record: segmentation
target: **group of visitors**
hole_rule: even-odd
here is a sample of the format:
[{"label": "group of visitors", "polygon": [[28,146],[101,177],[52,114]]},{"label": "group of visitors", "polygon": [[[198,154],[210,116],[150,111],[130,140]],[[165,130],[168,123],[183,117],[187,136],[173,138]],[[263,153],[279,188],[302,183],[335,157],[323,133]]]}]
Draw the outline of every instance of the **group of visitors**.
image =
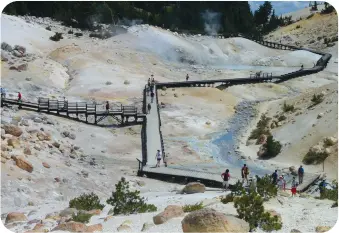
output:
[{"label": "group of visitors", "polygon": [[[1,94],[1,98],[6,98],[7,91],[6,88],[2,87],[0,88]],[[18,92],[17,99],[18,102],[21,102],[22,101],[22,97],[21,92]]]},{"label": "group of visitors", "polygon": [[[299,184],[297,181],[296,183],[296,178],[294,175],[291,182],[291,189],[292,196],[295,196],[297,192],[297,189],[298,185],[303,183],[304,171],[304,169],[302,165],[301,165],[298,170]],[[278,172],[276,169],[275,172],[271,175],[272,181],[273,184],[277,185],[280,190],[286,190],[286,181],[284,177],[284,175],[282,175],[278,177]]]},{"label": "group of visitors", "polygon": [[[155,85],[155,81],[153,77],[154,76],[152,73],[151,78],[148,79],[148,82],[146,90],[147,96],[149,96],[150,94],[151,98],[151,102],[152,104],[154,99]],[[149,109],[150,111],[150,108]]]},{"label": "group of visitors", "polygon": [[160,167],[160,163],[162,158],[164,165],[165,163],[165,167],[167,167],[167,157],[165,153],[162,154],[159,149],[158,151],[157,149],[156,157],[157,161],[156,167]]},{"label": "group of visitors", "polygon": [[[249,169],[245,163],[241,169],[242,181],[243,184],[246,179],[247,185],[250,184],[248,183],[253,184],[253,180],[250,179],[249,181],[248,177],[249,173]],[[226,191],[228,190],[229,186],[229,182],[230,178],[231,178],[229,169],[225,169],[227,170],[225,172],[221,174],[221,178],[223,179],[223,190]]]}]

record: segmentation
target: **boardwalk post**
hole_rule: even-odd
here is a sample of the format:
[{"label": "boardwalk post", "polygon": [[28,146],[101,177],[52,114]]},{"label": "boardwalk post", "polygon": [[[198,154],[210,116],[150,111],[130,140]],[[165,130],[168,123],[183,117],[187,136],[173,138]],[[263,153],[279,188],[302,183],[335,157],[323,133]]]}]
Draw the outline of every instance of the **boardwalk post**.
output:
[{"label": "boardwalk post", "polygon": [[66,107],[67,118],[68,117],[69,117],[68,105],[68,101],[69,100],[65,101]]},{"label": "boardwalk post", "polygon": [[49,105],[50,107],[49,98],[47,104],[48,102],[48,106],[47,111],[50,112]]},{"label": "boardwalk post", "polygon": [[88,117],[87,110],[88,112],[87,107],[87,102],[86,105],[86,110],[85,115],[86,119],[86,123],[88,123]]},{"label": "boardwalk post", "polygon": [[97,105],[95,103],[95,108],[94,112],[95,110],[94,114],[95,122],[93,123],[97,124],[97,116],[96,112],[97,114],[96,107]]},{"label": "boardwalk post", "polygon": [[59,116],[59,100],[57,100],[57,113]]},{"label": "boardwalk post", "polygon": [[78,102],[76,102],[76,115],[78,119]]}]

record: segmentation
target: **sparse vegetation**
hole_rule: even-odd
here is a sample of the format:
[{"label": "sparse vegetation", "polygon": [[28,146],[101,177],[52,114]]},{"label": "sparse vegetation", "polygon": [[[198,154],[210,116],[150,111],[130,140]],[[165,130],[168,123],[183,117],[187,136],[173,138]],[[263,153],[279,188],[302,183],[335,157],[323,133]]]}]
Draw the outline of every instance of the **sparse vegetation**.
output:
[{"label": "sparse vegetation", "polygon": [[78,32],[74,34],[77,38],[78,37],[83,36],[83,33],[80,33]]},{"label": "sparse vegetation", "polygon": [[72,218],[71,220],[76,222],[87,223],[88,223],[90,219],[92,216],[93,215],[86,213],[82,212],[78,212],[80,213],[74,214],[73,213]]},{"label": "sparse vegetation", "polygon": [[199,202],[201,203],[197,203],[192,205],[184,205],[183,210],[185,213],[188,212],[190,212],[202,209],[203,207],[203,202]]},{"label": "sparse vegetation", "polygon": [[234,197],[235,197],[232,193],[230,194],[229,194],[222,198],[221,199],[220,201],[224,204],[226,204],[230,202],[233,202],[234,201]]},{"label": "sparse vegetation", "polygon": [[73,34],[73,30],[69,30],[68,33],[69,34]]},{"label": "sparse vegetation", "polygon": [[282,146],[279,141],[274,140],[272,135],[271,137],[271,135],[267,137],[266,145],[265,143],[263,146],[265,148],[265,152],[261,157],[265,159],[272,158],[279,154],[281,150]]},{"label": "sparse vegetation", "polygon": [[297,24],[296,29],[300,29],[301,27],[302,26],[298,25]]},{"label": "sparse vegetation", "polygon": [[45,29],[49,31],[51,31],[51,27],[49,26],[48,25]]},{"label": "sparse vegetation", "polygon": [[335,144],[331,139],[327,138],[325,138],[324,141],[324,145],[325,147],[329,147],[335,145]]},{"label": "sparse vegetation", "polygon": [[242,194],[244,190],[242,182],[239,179],[234,186],[232,188],[231,194],[234,196],[238,196]]},{"label": "sparse vegetation", "polygon": [[321,14],[331,14],[329,13],[335,12],[335,8],[330,4],[326,2],[324,3],[325,7],[322,11],[321,9]]},{"label": "sparse vegetation", "polygon": [[304,157],[303,159],[303,163],[307,165],[314,164],[312,165],[319,164],[325,160],[329,155],[329,154],[324,151],[317,152],[313,151],[310,150]]},{"label": "sparse vegetation", "polygon": [[87,194],[83,194],[79,197],[70,200],[69,205],[70,208],[75,208],[78,210],[85,210],[90,211],[88,210],[98,209],[102,210],[104,207],[104,205],[100,204],[100,201],[98,196],[92,192],[93,193]]},{"label": "sparse vegetation", "polygon": [[272,184],[272,181],[270,176],[269,175],[265,175],[265,176],[259,179],[257,179],[257,191],[260,195],[266,199],[268,199],[277,196],[277,192],[278,190],[276,185]]},{"label": "sparse vegetation", "polygon": [[332,189],[325,189],[324,192],[321,193],[320,198],[321,199],[327,199],[335,201],[337,204],[338,198],[338,183],[335,179],[332,183]]},{"label": "sparse vegetation", "polygon": [[271,118],[268,117],[264,114],[262,114],[261,118],[257,124],[257,128],[252,131],[249,137],[249,141],[251,139],[258,139],[262,134],[266,135],[270,135],[270,132],[268,128]]},{"label": "sparse vegetation", "polygon": [[236,208],[239,218],[243,219],[250,224],[250,231],[253,231],[255,228],[260,227],[266,231],[270,231],[277,230],[281,229],[282,225],[277,216],[272,217],[270,214],[264,211],[263,202],[262,197],[255,192],[251,192],[247,194],[243,191],[243,195],[234,201],[234,207]]},{"label": "sparse vegetation", "polygon": [[279,123],[280,122],[283,121],[287,119],[285,115],[280,115],[278,118]]},{"label": "sparse vegetation", "polygon": [[56,32],[55,35],[50,37],[50,40],[55,41],[60,41],[58,40],[63,39],[62,34],[63,33]]},{"label": "sparse vegetation", "polygon": [[318,104],[322,102],[323,102],[324,98],[324,96],[321,92],[320,94],[314,94],[311,100],[313,104],[313,106]]},{"label": "sparse vegetation", "polygon": [[314,15],[315,14],[310,14],[310,15],[305,18],[308,19],[309,19],[313,17]]},{"label": "sparse vegetation", "polygon": [[113,215],[117,215],[122,214],[126,215],[131,214],[138,213],[153,212],[157,210],[157,207],[152,204],[148,204],[146,203],[144,198],[140,196],[140,191],[130,191],[129,188],[129,183],[124,179],[126,178],[121,178],[121,180],[115,185],[116,189],[116,191],[112,193],[112,196],[107,200],[107,204],[109,204],[113,206],[112,213],[113,211]]},{"label": "sparse vegetation", "polygon": [[285,102],[284,103],[284,104],[282,108],[283,111],[286,112],[293,112],[295,110],[294,105],[290,105]]}]

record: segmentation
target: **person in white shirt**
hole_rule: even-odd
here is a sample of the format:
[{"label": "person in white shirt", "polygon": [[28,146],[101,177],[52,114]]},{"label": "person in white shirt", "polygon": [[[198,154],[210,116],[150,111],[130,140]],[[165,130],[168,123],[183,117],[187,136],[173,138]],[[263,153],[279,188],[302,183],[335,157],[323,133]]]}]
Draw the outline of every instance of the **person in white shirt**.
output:
[{"label": "person in white shirt", "polygon": [[157,150],[156,156],[157,162],[157,163],[156,167],[160,167],[160,164],[162,157],[160,150]]}]

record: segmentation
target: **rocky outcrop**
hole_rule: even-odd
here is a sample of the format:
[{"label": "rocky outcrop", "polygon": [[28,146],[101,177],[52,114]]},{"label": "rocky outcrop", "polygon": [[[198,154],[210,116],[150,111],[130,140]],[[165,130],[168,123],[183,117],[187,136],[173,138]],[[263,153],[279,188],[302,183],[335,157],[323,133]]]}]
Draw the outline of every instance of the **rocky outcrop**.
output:
[{"label": "rocky outcrop", "polygon": [[204,193],[206,189],[204,184],[202,184],[198,182],[191,182],[186,185],[182,191],[182,192],[187,194],[200,193]]},{"label": "rocky outcrop", "polygon": [[6,134],[9,134],[17,137],[21,136],[21,135],[23,132],[19,127],[14,125],[8,124],[9,125],[4,125],[4,129]]},{"label": "rocky outcrop", "polygon": [[249,232],[250,228],[248,223],[241,219],[239,219],[233,216],[225,215],[212,209],[204,209],[192,212],[185,217],[182,221],[182,228],[183,232]]},{"label": "rocky outcrop", "polygon": [[86,232],[90,232],[101,231],[103,230],[102,224],[96,224],[88,226],[87,225]]},{"label": "rocky outcrop", "polygon": [[6,216],[5,224],[11,223],[14,222],[27,221],[27,217],[22,213],[16,212],[10,212],[12,213],[8,213],[7,218]]},{"label": "rocky outcrop", "polygon": [[7,140],[8,145],[13,147],[14,148],[20,148],[20,141],[16,138],[12,137],[14,138],[11,138]]},{"label": "rocky outcrop", "polygon": [[37,133],[37,136],[40,141],[49,141],[51,140],[51,136],[50,134],[46,132],[41,132],[41,131]]},{"label": "rocky outcrop", "polygon": [[24,157],[18,156],[14,156],[12,157],[15,162],[16,162],[16,166],[17,166],[22,169],[27,171],[28,172],[32,173],[33,169],[33,168],[32,164],[23,158]]},{"label": "rocky outcrop", "polygon": [[153,217],[153,222],[158,225],[158,224],[162,224],[172,218],[183,216],[184,214],[183,210],[181,206],[174,205],[170,205],[166,207],[164,211]]},{"label": "rocky outcrop", "polygon": [[317,233],[321,233],[329,231],[332,227],[326,226],[317,226],[315,229],[315,230]]},{"label": "rocky outcrop", "polygon": [[71,221],[72,222],[68,222],[62,223],[55,227],[52,231],[62,231],[79,232],[86,232],[87,228],[87,226],[83,223]]}]

